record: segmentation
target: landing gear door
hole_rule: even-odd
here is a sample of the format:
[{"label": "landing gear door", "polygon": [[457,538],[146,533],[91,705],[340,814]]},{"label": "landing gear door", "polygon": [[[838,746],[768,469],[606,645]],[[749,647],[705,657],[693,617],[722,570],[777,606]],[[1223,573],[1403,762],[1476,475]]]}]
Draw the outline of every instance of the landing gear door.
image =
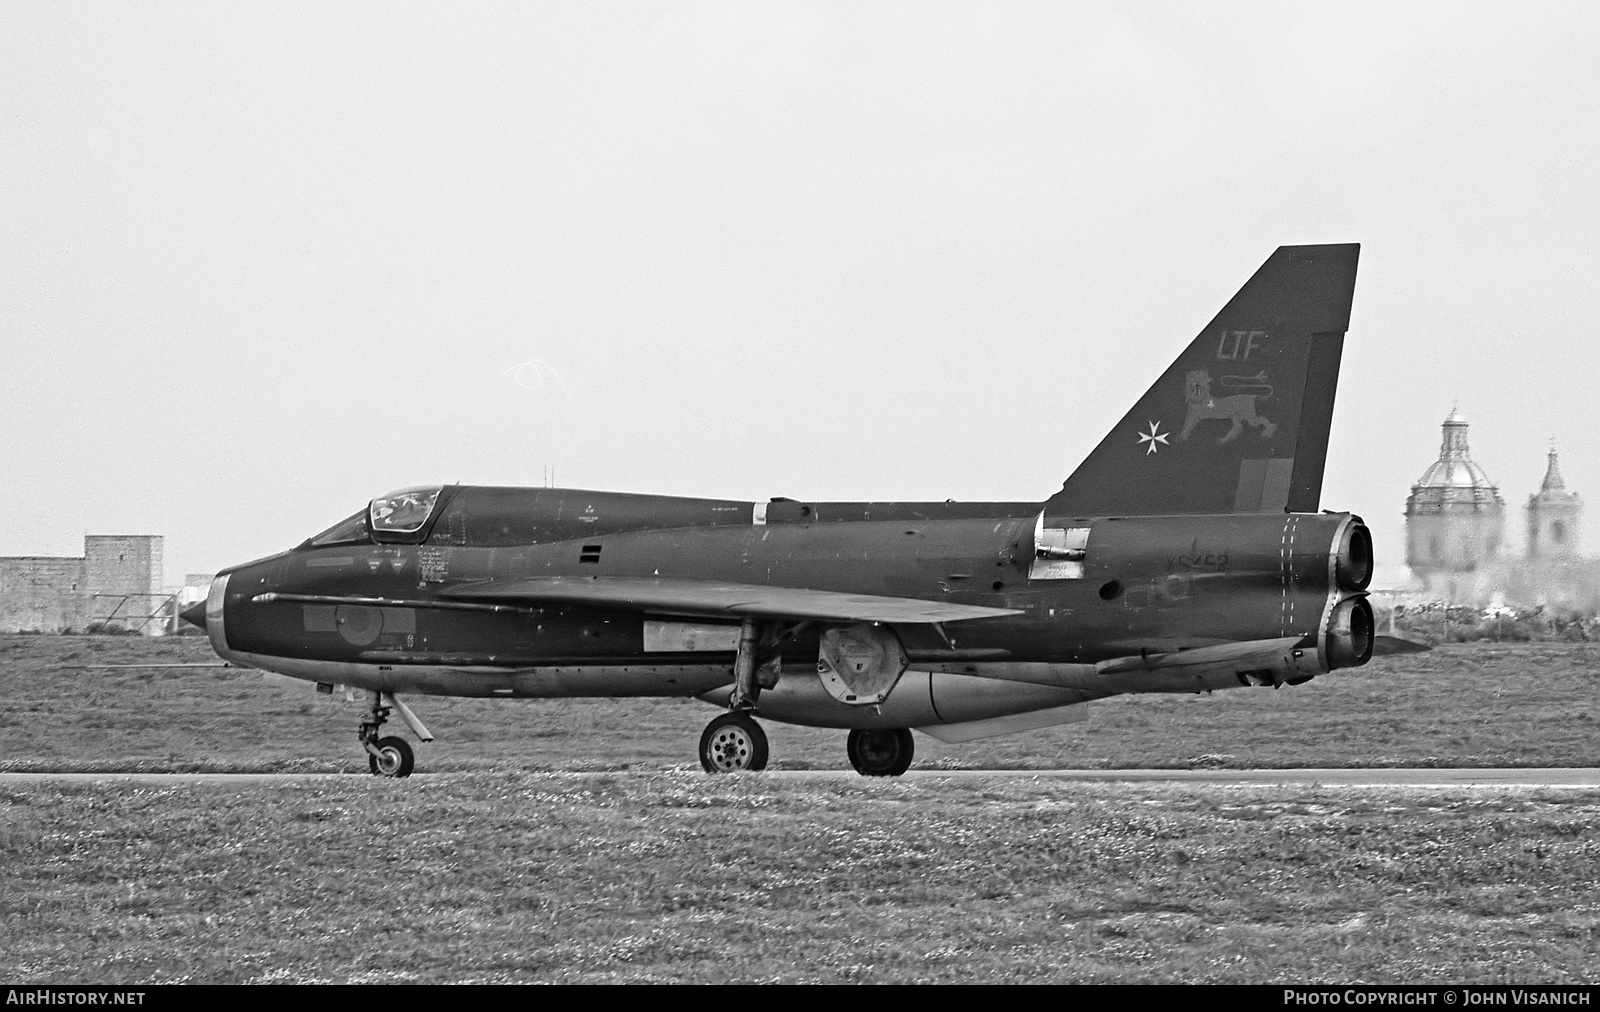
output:
[{"label": "landing gear door", "polygon": [[1034,580],[1083,579],[1089,537],[1092,529],[1088,527],[1045,527],[1045,516],[1042,510],[1036,521],[1033,558],[1028,577]]}]

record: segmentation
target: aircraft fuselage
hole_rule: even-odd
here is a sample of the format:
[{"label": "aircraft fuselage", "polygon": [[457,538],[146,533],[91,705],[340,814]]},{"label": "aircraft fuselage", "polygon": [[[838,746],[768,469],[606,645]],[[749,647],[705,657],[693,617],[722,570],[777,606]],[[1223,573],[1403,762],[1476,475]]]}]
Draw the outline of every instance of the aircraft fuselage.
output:
[{"label": "aircraft fuselage", "polygon": [[[535,604],[462,596],[462,590],[535,578],[661,577],[948,601],[1014,610],[1019,614],[959,622],[896,625],[913,671],[1041,683],[1101,696],[1126,691],[1195,691],[1241,684],[1239,676],[1142,684],[1090,674],[1097,662],[1153,650],[1180,651],[1233,642],[1294,637],[1305,676],[1329,668],[1335,609],[1350,588],[1339,588],[1338,561],[1359,521],[1346,514],[1245,514],[1044,519],[1036,504],[734,502],[545,489],[450,488],[429,526],[398,544],[362,539],[299,548],[220,574],[209,603],[208,627],[219,654],[238,662],[306,679],[392,692],[479,696],[704,695],[731,683],[739,619],[547,601]],[[780,680],[816,679],[821,628],[812,625],[782,644]],[[1041,530],[1077,530],[1081,556],[1062,565],[1041,559]],[[871,726],[881,714],[825,705],[820,713],[779,717],[834,726]]]}]

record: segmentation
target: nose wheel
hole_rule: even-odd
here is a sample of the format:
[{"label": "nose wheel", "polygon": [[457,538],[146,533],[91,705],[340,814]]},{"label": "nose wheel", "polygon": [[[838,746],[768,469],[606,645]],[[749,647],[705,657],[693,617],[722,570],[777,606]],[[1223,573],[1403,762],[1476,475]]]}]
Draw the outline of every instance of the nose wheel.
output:
[{"label": "nose wheel", "polygon": [[374,775],[395,778],[409,777],[414,768],[414,758],[412,749],[404,739],[393,736],[378,739],[375,744],[377,754],[369,753],[369,770]]},{"label": "nose wheel", "polygon": [[708,724],[700,740],[699,755],[704,769],[710,773],[754,772],[765,768],[768,760],[768,742],[765,733],[756,721],[743,712],[730,712],[717,717]]},{"label": "nose wheel", "polygon": [[423,741],[432,741],[433,737],[404,703],[392,694],[373,691],[370,710],[360,724],[358,735],[369,760],[369,770],[374,775],[393,778],[404,778],[410,776],[414,768],[414,756],[411,746],[404,739],[395,736],[379,737],[379,730],[393,710],[398,710],[402,718]]}]

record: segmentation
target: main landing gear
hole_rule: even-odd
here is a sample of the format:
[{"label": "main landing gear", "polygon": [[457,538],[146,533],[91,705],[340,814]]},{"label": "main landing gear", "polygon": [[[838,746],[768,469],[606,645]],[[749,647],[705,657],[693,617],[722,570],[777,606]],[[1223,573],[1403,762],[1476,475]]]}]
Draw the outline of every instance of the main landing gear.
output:
[{"label": "main landing gear", "polygon": [[747,618],[742,624],[734,667],[734,683],[729,700],[730,711],[709,722],[700,740],[699,755],[703,768],[712,774],[763,770],[768,760],[768,743],[765,733],[752,716],[762,688],[776,684],[781,645],[798,631],[799,625],[785,629],[769,623],[764,629],[755,619]]},{"label": "main landing gear", "polygon": [[851,730],[847,740],[847,753],[852,766],[863,776],[899,776],[906,772],[914,757],[914,741],[910,729],[893,729]]},{"label": "main landing gear", "polygon": [[[785,629],[770,625],[764,629],[753,619],[746,619],[742,625],[734,669],[734,681],[727,712],[710,721],[699,742],[699,758],[707,773],[755,772],[766,768],[769,753],[767,736],[753,716],[762,688],[776,685],[781,644],[799,631],[799,625]],[[846,749],[852,766],[863,776],[899,776],[907,770],[914,756],[914,742],[910,729],[851,730]]]},{"label": "main landing gear", "polygon": [[379,737],[379,729],[392,711],[398,711],[402,719],[422,741],[432,741],[433,737],[412,711],[393,694],[374,691],[368,716],[360,724],[358,735],[368,756],[370,772],[375,775],[393,778],[407,778],[414,770],[414,756],[410,745],[402,738],[395,736]]},{"label": "main landing gear", "polygon": [[[759,725],[747,712],[724,713],[710,722],[700,739],[699,754],[703,768],[710,773],[753,772],[763,770],[767,765],[769,753],[767,737]],[[914,757],[914,738],[909,728],[889,729],[851,730],[847,740],[847,753],[852,767],[864,777],[893,777],[905,774]]]},{"label": "main landing gear", "polygon": [[745,712],[731,712],[719,716],[709,723],[701,737],[699,748],[700,759],[705,770],[710,773],[725,773],[747,771],[759,771],[765,768],[768,760],[768,740],[760,725]]}]

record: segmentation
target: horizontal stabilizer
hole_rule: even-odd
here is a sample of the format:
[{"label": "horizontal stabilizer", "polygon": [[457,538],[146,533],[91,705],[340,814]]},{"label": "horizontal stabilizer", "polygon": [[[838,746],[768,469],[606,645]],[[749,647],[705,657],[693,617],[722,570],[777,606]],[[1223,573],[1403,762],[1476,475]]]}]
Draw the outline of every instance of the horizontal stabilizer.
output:
[{"label": "horizontal stabilizer", "polygon": [[656,577],[563,577],[559,576],[472,584],[444,590],[443,596],[457,600],[506,602],[519,604],[564,603],[639,610],[654,614],[687,616],[764,617],[853,622],[905,623],[936,623],[1017,615],[1020,611],[936,601],[795,588]]},{"label": "horizontal stabilizer", "polygon": [[1418,653],[1432,650],[1428,644],[1393,635],[1376,635],[1374,639],[1372,655],[1376,657]]}]

